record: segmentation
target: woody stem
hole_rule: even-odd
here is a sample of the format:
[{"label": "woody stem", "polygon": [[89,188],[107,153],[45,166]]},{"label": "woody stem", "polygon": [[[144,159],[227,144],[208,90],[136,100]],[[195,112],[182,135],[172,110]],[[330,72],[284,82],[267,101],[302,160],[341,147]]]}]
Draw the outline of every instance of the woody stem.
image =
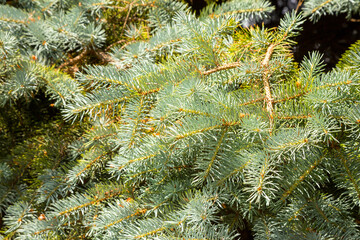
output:
[{"label": "woody stem", "polygon": [[262,68],[264,68],[263,77],[262,75],[265,93],[265,99],[267,106],[266,108],[269,113],[270,119],[270,125],[272,129],[273,123],[273,99],[271,93],[270,85],[269,81],[271,74],[271,72],[269,68],[268,67],[270,59],[273,53],[274,49],[276,45],[271,43],[266,52],[266,53],[265,57],[261,63]]}]

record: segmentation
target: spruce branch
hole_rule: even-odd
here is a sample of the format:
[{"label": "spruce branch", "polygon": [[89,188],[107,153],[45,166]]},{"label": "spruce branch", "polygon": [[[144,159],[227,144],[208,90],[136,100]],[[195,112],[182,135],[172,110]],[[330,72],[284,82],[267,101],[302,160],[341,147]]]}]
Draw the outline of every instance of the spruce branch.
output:
[{"label": "spruce branch", "polygon": [[206,169],[204,174],[203,177],[205,179],[209,176],[210,172],[211,169],[214,164],[215,159],[217,158],[220,150],[223,143],[223,141],[228,129],[227,130],[227,126],[222,130],[221,134],[220,139],[219,139],[212,157],[211,158],[210,163],[208,165],[207,169]]},{"label": "spruce branch", "polygon": [[324,155],[314,161],[307,169],[303,169],[305,170],[303,174],[299,176],[291,186],[286,190],[284,192],[281,197],[280,201],[285,201],[294,190],[297,189],[298,185],[302,183],[319,164],[321,163],[325,156]]},{"label": "spruce branch", "polygon": [[142,215],[146,213],[147,209],[143,208],[145,209],[139,209],[136,211],[132,213],[117,220],[110,223],[105,226],[104,227],[105,230],[112,226],[120,223],[124,221],[125,220],[132,218],[135,216]]},{"label": "spruce branch", "polygon": [[0,17],[0,21],[10,22],[13,23],[17,23],[26,25],[27,22],[23,20],[12,19],[3,17]]},{"label": "spruce branch", "polygon": [[[243,232],[251,232],[255,239],[359,239],[360,233],[357,224],[360,189],[358,140],[360,136],[359,79],[359,43],[353,45],[334,70],[325,73],[320,54],[314,53],[297,65],[290,50],[295,44],[292,38],[299,34],[304,18],[299,8],[307,10],[310,17],[357,10],[357,0],[345,1],[310,0],[298,2],[297,10],[287,14],[281,20],[278,28],[269,29],[258,27],[249,29],[238,27],[243,22],[263,19],[273,8],[269,1],[235,0],[205,9],[198,19],[183,3],[170,0],[143,1],[121,0],[116,11],[123,16],[118,28],[123,29],[132,21],[130,14],[141,4],[146,5],[143,13],[149,13],[149,21],[142,22],[153,29],[148,38],[136,42],[130,39],[139,39],[138,31],[128,31],[133,37],[104,47],[105,37],[102,27],[110,22],[95,20],[109,4],[108,0],[85,0],[80,3],[51,1],[32,3],[28,6],[31,16],[42,16],[36,23],[28,22],[28,12],[21,16],[15,10],[0,6],[1,17],[24,21],[25,24],[0,20],[0,41],[5,70],[1,70],[0,103],[4,102],[14,92],[18,104],[24,99],[30,102],[38,91],[46,90],[46,97],[60,107],[63,119],[81,123],[72,125],[75,129],[81,124],[77,139],[68,148],[68,165],[57,164],[65,156],[45,156],[54,159],[54,165],[33,182],[36,189],[25,180],[28,190],[22,191],[20,178],[9,177],[13,170],[0,163],[0,207],[6,215],[0,218],[1,231],[18,240],[35,239],[81,238],[98,239],[228,239],[248,238]],[[14,169],[20,169],[19,174],[38,175],[36,160],[23,155],[15,158]],[[60,70],[79,65],[85,67],[73,78]],[[99,65],[85,66],[84,60],[91,56],[98,58]],[[33,146],[25,144],[10,153],[20,152]],[[42,136],[38,142],[45,145],[52,136]],[[16,190],[6,187],[16,178]],[[330,2],[314,12],[310,11],[325,2]],[[37,214],[25,206],[36,205]],[[31,162],[24,173],[20,168]],[[70,59],[57,60],[70,53]],[[0,129],[6,129],[0,116]],[[59,68],[46,66],[58,62]],[[21,55],[23,50],[29,50],[26,56]],[[19,199],[28,199],[22,206]],[[20,36],[16,30],[27,32]],[[17,26],[3,34],[9,27]],[[22,91],[28,85],[30,90]]]},{"label": "spruce branch", "polygon": [[[97,206],[101,203],[110,199],[115,198],[123,194],[127,191],[125,188],[121,188],[114,186],[110,186],[100,192],[95,193],[91,193],[91,197],[86,194],[75,194],[52,204],[50,208],[51,208],[52,212],[50,214],[53,218],[57,218],[62,217],[68,218],[72,214],[74,215],[82,211],[84,211],[90,207]],[[80,217],[82,216],[77,216]]]},{"label": "spruce branch", "polygon": [[88,170],[94,165],[95,165],[95,163],[101,160],[106,154],[107,153],[103,153],[96,157],[92,160],[83,168],[74,176],[77,178],[79,178],[84,172]]},{"label": "spruce branch", "polygon": [[258,102],[261,102],[265,100],[265,98],[263,97],[261,98],[253,99],[253,100],[243,103],[239,104],[239,106],[244,106],[254,104]]},{"label": "spruce branch", "polygon": [[335,152],[336,155],[340,160],[343,167],[344,168],[347,175],[346,181],[350,182],[350,183],[355,191],[356,194],[353,194],[359,199],[357,199],[360,203],[360,187],[358,183],[359,180],[350,167],[351,165],[351,161],[350,161],[342,155],[345,155],[346,157],[346,154],[340,154],[339,152]]},{"label": "spruce branch", "polygon": [[334,1],[335,0],[327,0],[325,1],[319,5],[317,6],[313,9],[312,9],[311,13],[314,13],[320,9],[324,7],[328,4]]}]

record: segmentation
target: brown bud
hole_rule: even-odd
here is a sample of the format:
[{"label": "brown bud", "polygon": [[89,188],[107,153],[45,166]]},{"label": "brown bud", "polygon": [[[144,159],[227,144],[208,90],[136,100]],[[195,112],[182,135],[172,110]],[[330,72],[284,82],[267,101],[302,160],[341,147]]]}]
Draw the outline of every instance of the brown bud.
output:
[{"label": "brown bud", "polygon": [[38,219],[39,221],[46,220],[45,213],[44,215],[43,213],[39,215]]}]

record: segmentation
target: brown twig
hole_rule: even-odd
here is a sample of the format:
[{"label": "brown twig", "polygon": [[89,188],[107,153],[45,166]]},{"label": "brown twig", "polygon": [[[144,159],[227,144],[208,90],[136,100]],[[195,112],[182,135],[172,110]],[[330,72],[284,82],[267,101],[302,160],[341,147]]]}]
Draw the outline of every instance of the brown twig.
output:
[{"label": "brown twig", "polygon": [[349,20],[352,22],[360,22],[360,19],[356,19],[352,18]]},{"label": "brown twig", "polygon": [[238,105],[240,106],[244,106],[252,104],[263,101],[264,100],[266,99],[262,97],[262,98],[253,99],[253,100],[240,104]]},{"label": "brown twig", "polygon": [[[93,50],[88,49],[90,48],[85,48],[79,55],[71,59],[70,59],[59,66],[57,69],[61,69],[67,66],[71,65],[71,66],[75,65],[83,59],[87,54],[92,53],[100,60],[104,63],[106,64],[109,63],[114,63],[118,62],[114,59],[107,53],[99,49]],[[77,66],[76,66],[72,68],[71,67],[70,72],[76,71]]]},{"label": "brown twig", "polygon": [[265,93],[265,99],[267,106],[267,110],[269,113],[270,121],[270,125],[272,129],[273,121],[273,99],[271,94],[271,90],[270,86],[269,79],[271,75],[270,71],[268,67],[270,59],[273,53],[274,49],[276,45],[271,43],[266,52],[266,53],[265,57],[261,63],[261,65],[264,69],[263,77],[263,81]]},{"label": "brown twig", "polygon": [[121,35],[119,36],[123,36],[125,27],[129,18],[130,13],[132,9],[133,3],[132,1],[129,5],[129,6],[128,10],[127,15],[124,22]]},{"label": "brown twig", "polygon": [[69,65],[73,65],[77,63],[83,59],[89,51],[89,50],[86,46],[83,51],[77,56],[73,58],[68,60],[60,65],[57,69],[61,69]]},{"label": "brown twig", "polygon": [[121,43],[126,42],[126,41],[127,40],[123,39],[118,41],[114,43],[113,43],[106,48],[105,51],[108,51],[109,50],[114,46]]},{"label": "brown twig", "polygon": [[304,1],[305,0],[299,0],[299,2],[298,3],[295,11],[298,12],[299,9],[302,5]]},{"label": "brown twig", "polygon": [[333,1],[334,0],[328,0],[322,3],[318,6],[314,8],[311,12],[312,13],[313,13],[324,7],[324,6]]},{"label": "brown twig", "polygon": [[101,60],[104,63],[108,63],[112,62],[112,63],[116,62],[110,55],[103,51],[98,49],[99,50],[94,50],[93,52],[97,58]]},{"label": "brown twig", "polygon": [[202,75],[206,76],[215,72],[229,69],[235,68],[240,66],[240,63],[239,62],[235,62],[233,63],[225,64],[225,65],[217,67],[213,69],[208,70],[204,72],[201,72],[201,76]]},{"label": "brown twig", "polygon": [[130,41],[126,43],[122,46],[120,47],[120,51],[121,50],[134,43],[138,41],[137,40],[134,40]]}]

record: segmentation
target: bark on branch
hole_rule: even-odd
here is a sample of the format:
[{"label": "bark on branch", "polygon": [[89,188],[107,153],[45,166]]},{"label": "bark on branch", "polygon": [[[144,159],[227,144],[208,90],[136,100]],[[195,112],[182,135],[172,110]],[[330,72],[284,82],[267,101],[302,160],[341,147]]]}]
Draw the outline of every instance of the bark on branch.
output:
[{"label": "bark on branch", "polygon": [[84,48],[84,50],[77,56],[73,58],[68,60],[60,65],[58,68],[59,69],[61,69],[65,67],[70,65],[74,65],[80,61],[88,54],[89,50],[88,48]]},{"label": "bark on branch", "polygon": [[62,69],[67,66],[73,66],[77,64],[79,62],[86,56],[89,54],[94,54],[94,56],[100,60],[103,64],[111,63],[115,63],[115,66],[117,61],[112,58],[109,54],[99,49],[94,49],[90,50],[90,49],[86,47],[79,55],[73,58],[66,61],[60,65],[57,69]]},{"label": "bark on branch", "polygon": [[116,61],[107,53],[99,49],[95,49],[97,50],[93,50],[94,55],[105,64],[110,63],[115,63]]},{"label": "bark on branch", "polygon": [[206,76],[212,74],[212,73],[224,70],[235,68],[240,66],[240,63],[239,62],[235,62],[233,63],[225,64],[225,65],[217,67],[213,69],[208,70],[200,73],[203,75]]},{"label": "bark on branch", "polygon": [[266,53],[265,57],[261,63],[262,68],[264,68],[263,77],[262,75],[263,80],[265,95],[265,99],[267,106],[266,108],[269,113],[270,121],[270,125],[272,129],[273,121],[273,99],[271,94],[271,90],[269,80],[271,73],[270,69],[268,67],[270,59],[273,53],[274,49],[276,45],[271,43],[266,52]]}]

